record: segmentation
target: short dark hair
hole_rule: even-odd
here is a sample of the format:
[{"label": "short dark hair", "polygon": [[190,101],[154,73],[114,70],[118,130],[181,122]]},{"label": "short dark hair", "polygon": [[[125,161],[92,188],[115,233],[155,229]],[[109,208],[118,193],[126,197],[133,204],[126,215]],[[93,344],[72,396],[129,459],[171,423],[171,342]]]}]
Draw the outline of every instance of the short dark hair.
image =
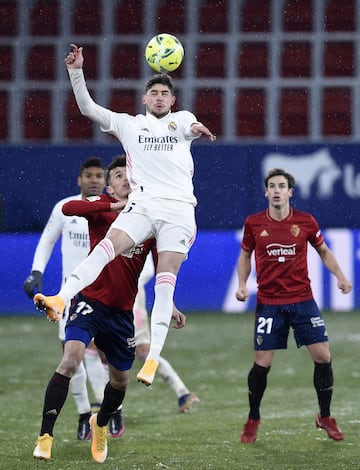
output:
[{"label": "short dark hair", "polygon": [[174,90],[173,84],[171,79],[169,75],[165,73],[160,73],[152,76],[148,79],[145,85],[145,92],[146,92],[150,89],[156,84],[161,84],[167,86],[172,94],[173,94]]},{"label": "short dark hair", "polygon": [[270,170],[264,179],[265,187],[266,189],[268,186],[268,182],[270,178],[277,176],[284,176],[288,182],[288,186],[290,189],[295,187],[295,178],[291,174],[280,168],[275,168],[271,170]]},{"label": "short dark hair", "polygon": [[91,157],[83,161],[83,162],[80,167],[79,175],[81,176],[85,169],[92,167],[95,167],[103,169],[105,172],[105,167],[100,158],[96,157]]},{"label": "short dark hair", "polygon": [[111,170],[117,167],[126,167],[126,155],[124,154],[120,155],[116,155],[113,159],[111,163],[107,166],[106,173],[106,184],[109,184],[109,175]]}]

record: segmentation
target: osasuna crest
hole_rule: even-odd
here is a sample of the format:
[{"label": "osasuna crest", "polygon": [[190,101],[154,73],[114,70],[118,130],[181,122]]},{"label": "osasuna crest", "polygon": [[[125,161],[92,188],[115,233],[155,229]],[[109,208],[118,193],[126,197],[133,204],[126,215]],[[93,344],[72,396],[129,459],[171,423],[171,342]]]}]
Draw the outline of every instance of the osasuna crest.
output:
[{"label": "osasuna crest", "polygon": [[298,237],[300,233],[300,229],[298,225],[292,225],[291,230],[290,230],[292,235],[295,237]]}]

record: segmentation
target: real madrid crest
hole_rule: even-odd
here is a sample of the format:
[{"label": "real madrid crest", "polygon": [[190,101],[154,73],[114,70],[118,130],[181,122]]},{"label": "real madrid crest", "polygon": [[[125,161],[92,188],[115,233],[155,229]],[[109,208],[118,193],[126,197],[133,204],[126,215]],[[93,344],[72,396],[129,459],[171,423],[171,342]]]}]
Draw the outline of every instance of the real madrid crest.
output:
[{"label": "real madrid crest", "polygon": [[168,125],[168,129],[171,131],[176,131],[177,127],[176,123],[173,121],[171,121]]},{"label": "real madrid crest", "polygon": [[295,237],[298,237],[300,233],[300,229],[298,225],[292,225],[290,230],[292,235]]}]

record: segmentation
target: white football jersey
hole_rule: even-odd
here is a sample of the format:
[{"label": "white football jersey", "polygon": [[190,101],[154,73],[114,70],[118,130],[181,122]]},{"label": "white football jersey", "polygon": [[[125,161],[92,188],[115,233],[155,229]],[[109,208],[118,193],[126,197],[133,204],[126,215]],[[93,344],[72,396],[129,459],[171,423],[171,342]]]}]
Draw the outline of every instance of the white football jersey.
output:
[{"label": "white football jersey", "polygon": [[90,248],[90,244],[88,230],[88,222],[84,217],[70,216],[65,216],[62,212],[62,207],[65,202],[81,199],[81,194],[67,197],[57,202],[54,206],[48,221],[42,233],[34,255],[32,270],[44,272],[55,245],[61,235],[62,271],[62,283],[68,278],[78,264],[80,264],[87,256]]},{"label": "white football jersey", "polygon": [[68,70],[78,106],[83,115],[100,125],[102,131],[109,133],[117,137],[121,143],[126,153],[128,179],[132,190],[129,199],[141,199],[145,201],[150,197],[164,198],[197,204],[193,191],[193,184],[192,180],[194,171],[193,159],[190,150],[191,142],[200,136],[192,132],[191,125],[198,122],[196,118],[190,111],[182,111],[171,113],[159,119],[149,113],[133,116],[126,113],[116,113],[95,103],[91,97],[87,89],[82,69]]}]

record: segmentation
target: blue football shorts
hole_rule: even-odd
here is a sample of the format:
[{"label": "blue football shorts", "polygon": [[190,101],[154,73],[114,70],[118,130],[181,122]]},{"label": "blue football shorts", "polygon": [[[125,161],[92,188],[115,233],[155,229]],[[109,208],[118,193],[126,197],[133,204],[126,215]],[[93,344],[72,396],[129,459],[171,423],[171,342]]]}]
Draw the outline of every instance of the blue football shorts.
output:
[{"label": "blue football shorts", "polygon": [[309,300],[307,301],[283,305],[267,305],[257,304],[255,316],[254,341],[254,350],[270,350],[287,349],[287,344],[290,328],[292,327],[297,347],[306,346],[316,343],[328,341],[328,337],[325,324],[315,300]]},{"label": "blue football shorts", "polygon": [[123,311],[105,306],[103,304],[89,300],[81,294],[77,294],[72,301],[66,326],[65,335],[65,342],[71,340],[77,340],[82,342],[87,346],[93,338],[96,346],[105,353],[106,358],[111,365],[118,370],[125,371],[130,369],[135,357],[135,344],[133,315],[132,311]]}]

